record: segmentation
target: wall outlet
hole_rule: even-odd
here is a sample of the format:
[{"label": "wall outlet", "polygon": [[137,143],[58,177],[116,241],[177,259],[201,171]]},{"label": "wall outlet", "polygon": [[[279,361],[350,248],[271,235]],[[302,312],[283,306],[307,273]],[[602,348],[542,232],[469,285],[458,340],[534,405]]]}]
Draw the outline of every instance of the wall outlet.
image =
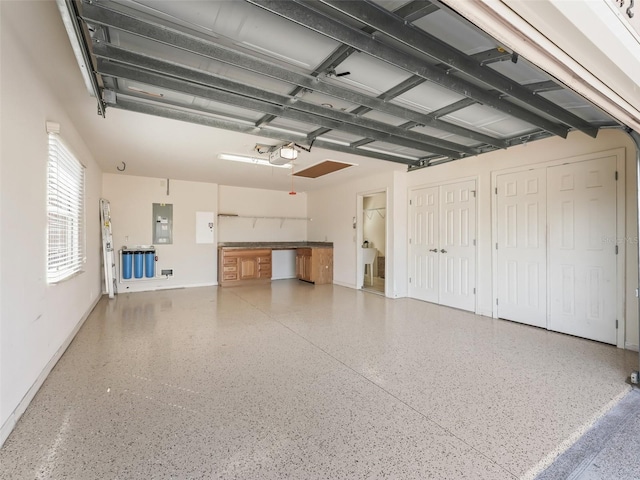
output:
[{"label": "wall outlet", "polygon": [[162,269],[161,272],[161,276],[172,276],[173,274],[173,269]]}]

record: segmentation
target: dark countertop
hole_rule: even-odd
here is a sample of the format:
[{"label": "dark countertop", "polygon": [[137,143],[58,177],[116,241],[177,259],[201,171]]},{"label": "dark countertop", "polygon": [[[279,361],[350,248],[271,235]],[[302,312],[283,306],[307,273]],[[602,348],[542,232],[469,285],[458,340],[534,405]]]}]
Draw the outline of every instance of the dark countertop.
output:
[{"label": "dark countertop", "polygon": [[333,242],[321,242],[299,241],[297,242],[222,242],[218,243],[218,248],[229,249],[257,249],[264,248],[274,250],[281,250],[301,248],[333,248]]}]

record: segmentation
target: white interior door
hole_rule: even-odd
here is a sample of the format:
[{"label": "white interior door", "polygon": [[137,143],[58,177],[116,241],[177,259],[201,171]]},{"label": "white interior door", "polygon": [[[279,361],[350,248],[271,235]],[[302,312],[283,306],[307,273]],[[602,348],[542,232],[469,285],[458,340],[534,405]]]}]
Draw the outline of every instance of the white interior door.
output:
[{"label": "white interior door", "polygon": [[475,237],[476,227],[475,223],[476,213],[475,180],[440,186],[440,200],[439,271],[439,303],[453,307],[471,311],[475,311],[475,272],[476,258]]},{"label": "white interior door", "polygon": [[548,211],[549,237],[549,329],[612,344],[616,344],[616,202],[616,157],[606,157],[585,162],[550,167],[547,171],[548,199],[550,207]]},{"label": "white interior door", "polygon": [[546,206],[546,167],[496,176],[497,198],[497,276],[498,317],[544,328],[547,328],[547,285]]},{"label": "white interior door", "polygon": [[438,302],[438,240],[439,230],[438,201],[438,187],[431,187],[411,191],[410,198],[410,273],[409,296],[421,300],[433,302]]},{"label": "white interior door", "polygon": [[475,181],[466,181],[453,184],[412,190],[410,194],[410,239],[409,296],[415,298],[471,311],[475,311],[475,281],[476,249],[475,245],[476,215]]}]

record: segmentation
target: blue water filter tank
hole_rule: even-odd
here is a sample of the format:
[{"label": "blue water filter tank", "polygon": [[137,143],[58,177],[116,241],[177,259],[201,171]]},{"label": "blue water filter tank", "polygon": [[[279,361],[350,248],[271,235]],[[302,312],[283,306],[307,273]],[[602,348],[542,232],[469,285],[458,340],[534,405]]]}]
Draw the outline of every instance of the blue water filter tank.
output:
[{"label": "blue water filter tank", "polygon": [[133,257],[133,252],[127,251],[122,251],[122,279],[131,279],[132,275]]},{"label": "blue water filter tank", "polygon": [[151,278],[155,276],[155,251],[147,251],[145,254],[145,275],[147,278]]},{"label": "blue water filter tank", "polygon": [[142,278],[144,274],[144,252],[140,251],[136,251],[134,254],[134,278]]}]

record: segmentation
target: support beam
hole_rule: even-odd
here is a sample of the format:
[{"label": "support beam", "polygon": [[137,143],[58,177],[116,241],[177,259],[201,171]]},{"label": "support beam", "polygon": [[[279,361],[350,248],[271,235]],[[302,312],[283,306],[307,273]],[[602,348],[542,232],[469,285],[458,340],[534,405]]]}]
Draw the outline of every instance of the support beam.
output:
[{"label": "support beam", "polygon": [[467,98],[441,108],[431,113],[434,118],[439,118],[450,114],[463,109],[469,106],[476,104],[474,100]]},{"label": "support beam", "polygon": [[502,140],[449,123],[431,118],[425,114],[344,88],[336,86],[309,75],[304,75],[291,71],[272,62],[265,61],[242,52],[235,51],[199,37],[182,32],[178,27],[172,28],[146,20],[142,20],[93,4],[83,4],[82,18],[88,23],[107,26],[178,48],[285,82],[344,100],[354,104],[363,105],[382,112],[402,118],[415,121],[420,124],[501,148],[506,148],[506,143]]},{"label": "support beam", "polygon": [[[330,68],[334,68],[347,58],[350,55],[356,50],[346,45],[340,45],[330,56],[311,72],[311,76],[316,77],[323,73]],[[276,117],[272,115],[266,115],[257,122],[259,126],[267,124],[274,120]],[[304,88],[297,85],[290,93],[289,95],[294,96],[301,92]]]},{"label": "support beam", "polygon": [[409,22],[412,22],[440,10],[438,6],[427,0],[415,0],[404,5],[394,12],[397,15]]},{"label": "support beam", "polygon": [[509,115],[513,116],[556,135],[566,138],[568,131],[567,126],[553,122],[522,107],[502,99],[500,95],[493,94],[463,79],[452,76],[427,64],[418,57],[396,49],[346,24],[325,15],[304,4],[286,0],[246,0],[252,3],[280,16],[335,40],[349,45],[378,59],[386,62],[396,67],[413,73],[457,93]]},{"label": "support beam", "polygon": [[[125,98],[118,95],[117,103],[109,106],[116,108],[197,124],[232,131],[249,134],[281,141],[292,141],[303,144],[307,141],[305,136],[257,127],[250,125],[245,125],[183,110],[159,105],[153,105],[148,103]],[[315,141],[314,147],[378,159],[411,166],[416,164],[417,160],[359,149],[324,141]]]},{"label": "support beam", "polygon": [[[414,132],[408,132],[395,127],[312,104],[299,101],[294,103],[286,104],[289,97],[267,92],[218,77],[212,82],[210,73],[191,71],[185,67],[173,65],[170,75],[154,73],[135,67],[98,58],[97,69],[100,74],[117,78],[124,78],[146,84],[259,112],[265,112],[285,118],[333,129],[338,129],[356,135],[423,151],[459,158],[465,157],[465,150],[469,154],[477,154],[475,150],[438,139],[428,143],[416,140],[418,137],[433,138]],[[386,132],[371,127],[379,124],[390,130]],[[139,54],[133,54],[139,61],[138,66],[144,61]],[[435,143],[453,146],[449,148],[432,145]],[[147,57],[147,63],[161,62]],[[165,72],[169,71],[167,66],[163,66],[161,71]],[[189,80],[183,80],[188,73],[190,76]]]},{"label": "support beam", "polygon": [[559,84],[551,80],[547,81],[532,83],[524,85],[529,90],[536,94],[545,92],[561,90],[563,89]]},{"label": "support beam", "polygon": [[379,31],[468,75],[483,82],[506,95],[511,96],[552,117],[581,131],[586,134],[595,138],[598,130],[583,119],[541,97],[534,95],[531,91],[488,67],[483,66],[468,56],[435,37],[422,30],[407,24],[404,20],[380,6],[368,1],[358,1],[320,0],[324,3],[341,12],[366,23],[373,28]]}]

